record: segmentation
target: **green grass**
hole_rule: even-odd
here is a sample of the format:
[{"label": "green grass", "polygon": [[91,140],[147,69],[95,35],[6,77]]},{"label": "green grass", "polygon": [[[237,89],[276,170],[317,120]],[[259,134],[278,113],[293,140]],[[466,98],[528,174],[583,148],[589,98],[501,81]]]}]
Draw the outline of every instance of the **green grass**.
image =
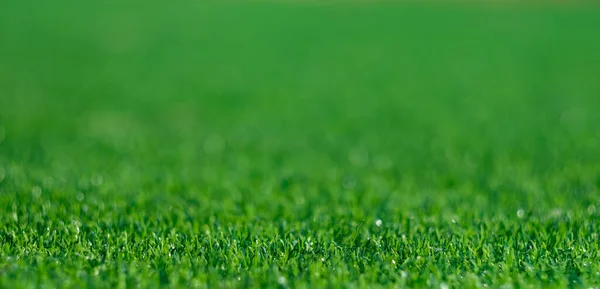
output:
[{"label": "green grass", "polygon": [[192,0],[158,3],[63,1],[6,1],[0,3],[0,288],[104,287],[109,288],[199,287],[368,288],[587,288],[600,286],[600,39],[600,7],[551,6],[372,4],[210,4]]}]

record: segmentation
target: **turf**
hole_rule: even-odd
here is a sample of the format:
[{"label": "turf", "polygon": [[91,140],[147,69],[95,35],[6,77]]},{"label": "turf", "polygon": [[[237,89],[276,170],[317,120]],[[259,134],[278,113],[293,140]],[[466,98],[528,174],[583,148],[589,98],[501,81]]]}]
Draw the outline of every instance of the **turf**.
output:
[{"label": "turf", "polygon": [[8,1],[0,3],[0,288],[154,288],[160,286],[183,288],[270,287],[295,288],[588,288],[600,286],[600,113],[600,6],[411,4],[221,3],[178,1],[161,3],[101,1]]}]

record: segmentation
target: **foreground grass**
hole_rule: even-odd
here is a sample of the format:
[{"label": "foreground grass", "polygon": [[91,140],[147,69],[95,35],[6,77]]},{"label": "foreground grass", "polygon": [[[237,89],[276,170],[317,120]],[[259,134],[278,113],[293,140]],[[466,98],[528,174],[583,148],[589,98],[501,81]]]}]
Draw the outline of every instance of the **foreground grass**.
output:
[{"label": "foreground grass", "polygon": [[196,4],[178,2],[162,7],[152,5],[36,4],[0,4],[0,95],[0,288],[67,287],[269,287],[589,288],[600,285],[600,197],[600,119],[596,111],[600,106],[600,38],[596,36],[600,21],[600,9],[565,7],[492,7],[360,5]]}]

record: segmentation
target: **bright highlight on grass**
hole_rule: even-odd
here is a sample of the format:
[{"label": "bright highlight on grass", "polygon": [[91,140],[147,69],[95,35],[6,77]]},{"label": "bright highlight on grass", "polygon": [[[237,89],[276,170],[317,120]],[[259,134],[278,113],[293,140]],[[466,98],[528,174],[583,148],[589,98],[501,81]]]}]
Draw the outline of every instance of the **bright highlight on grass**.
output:
[{"label": "bright highlight on grass", "polygon": [[201,1],[141,2],[38,1],[35,6],[23,1],[0,2],[0,288],[439,288],[598,288],[600,284],[600,116],[600,36],[600,6],[533,5],[300,3],[205,3]]}]

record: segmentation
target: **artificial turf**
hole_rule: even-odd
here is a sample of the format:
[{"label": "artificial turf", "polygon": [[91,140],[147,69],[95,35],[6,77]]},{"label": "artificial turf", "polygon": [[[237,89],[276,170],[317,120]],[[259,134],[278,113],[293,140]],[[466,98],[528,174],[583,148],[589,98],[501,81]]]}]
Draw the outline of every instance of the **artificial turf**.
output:
[{"label": "artificial turf", "polygon": [[589,5],[460,4],[272,3],[177,1],[168,2],[104,1],[8,1],[0,2],[0,288],[151,288],[162,286],[185,288],[266,287],[299,288],[379,288],[587,288],[600,286],[600,7]]}]

